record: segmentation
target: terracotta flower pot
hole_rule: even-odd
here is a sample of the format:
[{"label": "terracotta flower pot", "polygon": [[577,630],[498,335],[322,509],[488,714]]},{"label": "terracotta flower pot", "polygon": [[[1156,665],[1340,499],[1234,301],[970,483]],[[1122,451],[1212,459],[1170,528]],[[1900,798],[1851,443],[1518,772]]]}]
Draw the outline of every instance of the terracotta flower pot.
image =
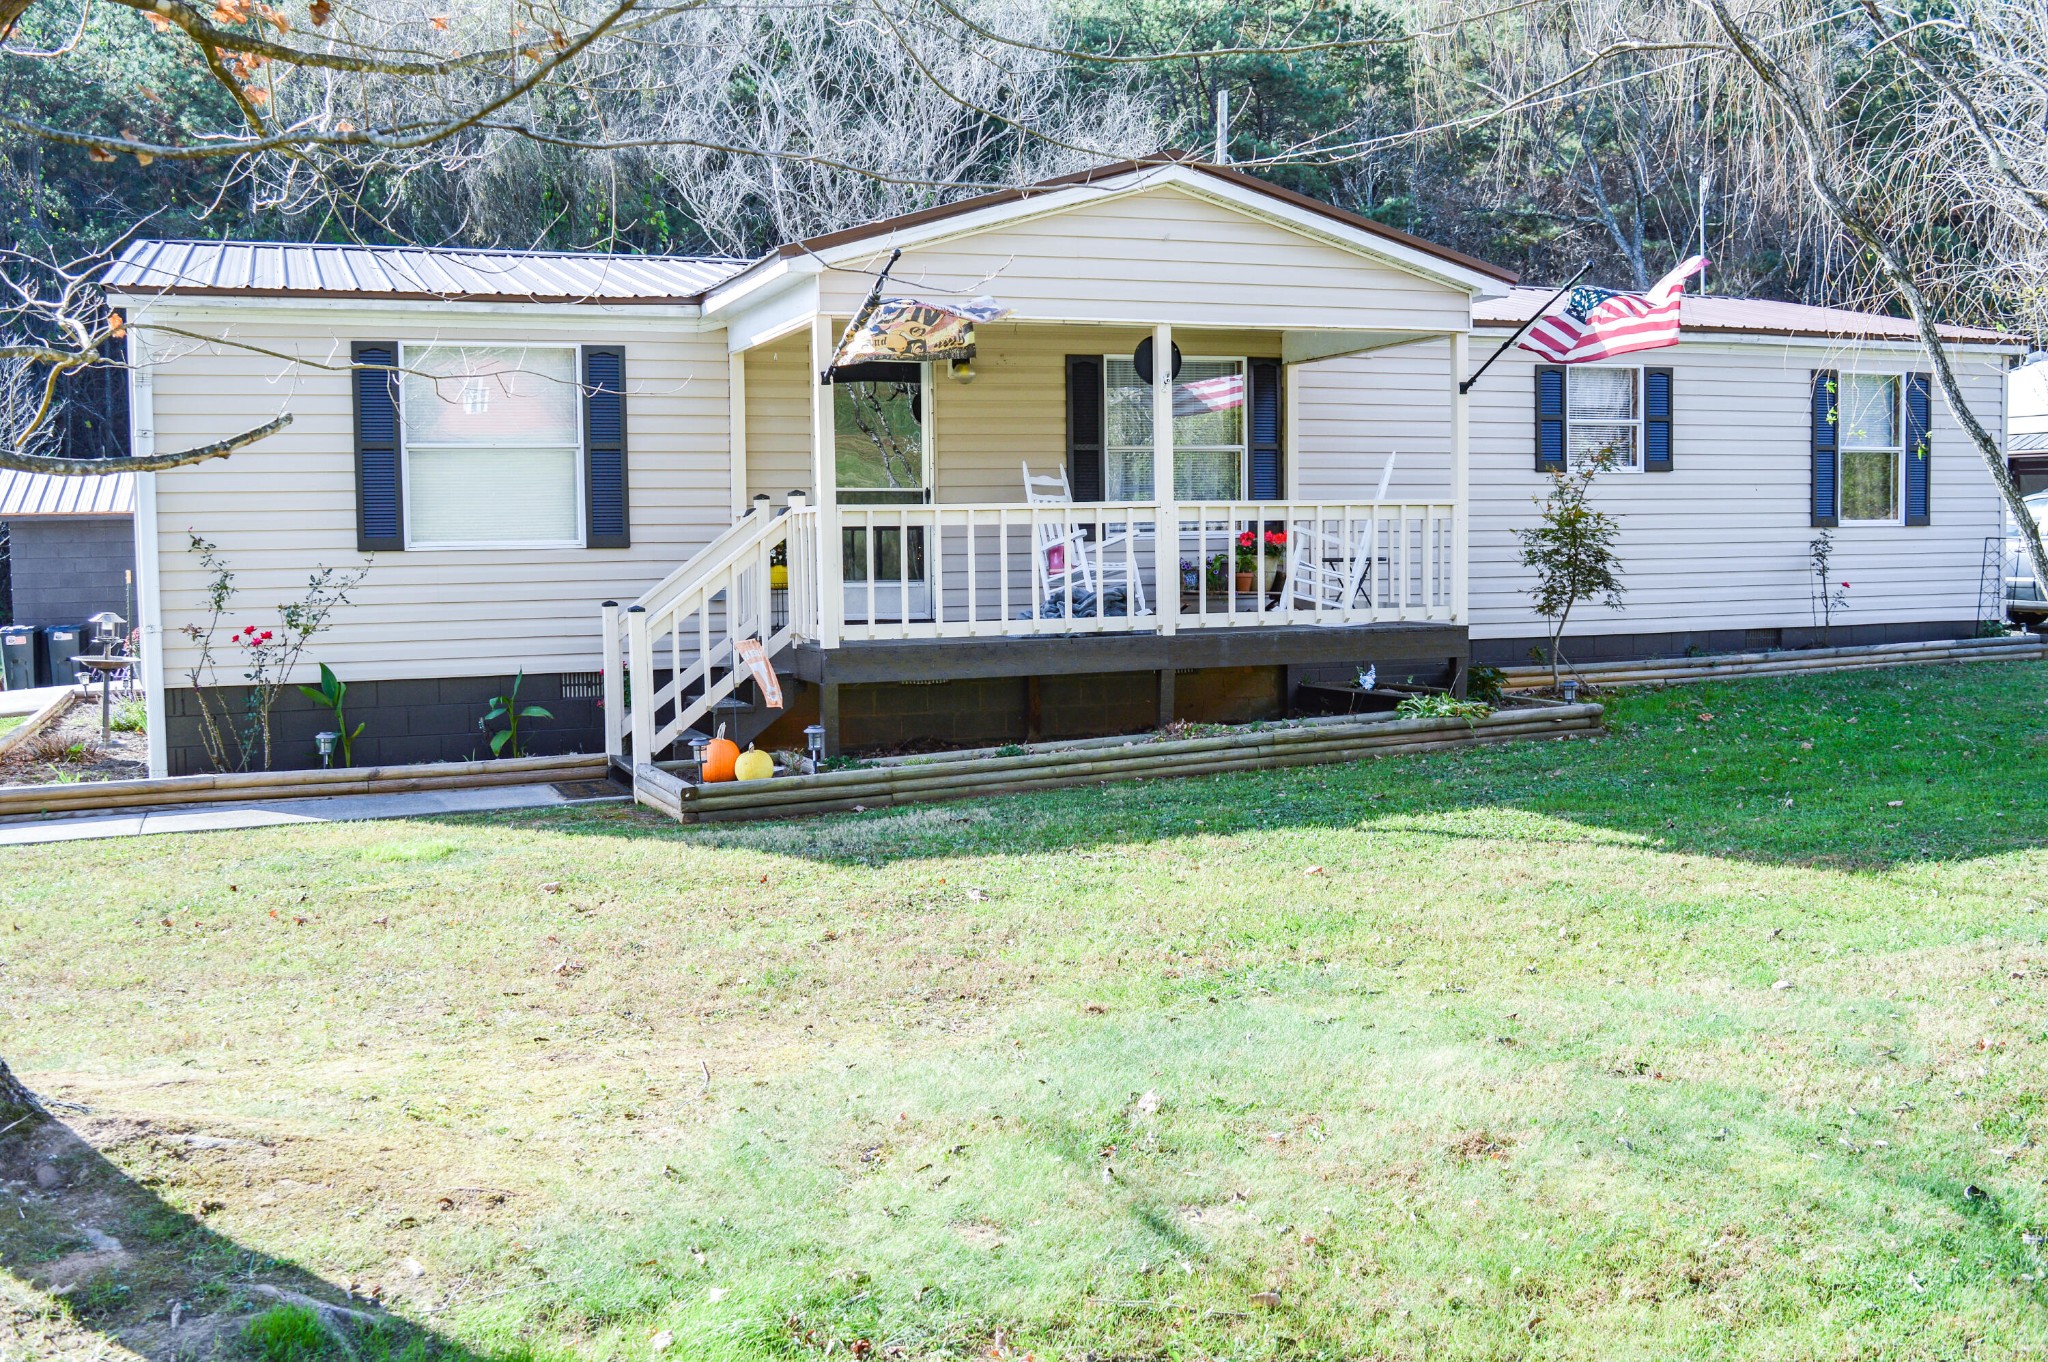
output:
[{"label": "terracotta flower pot", "polygon": [[1249,594],[1253,592],[1255,574],[1251,572],[1237,572],[1235,576],[1235,589],[1238,594]]}]

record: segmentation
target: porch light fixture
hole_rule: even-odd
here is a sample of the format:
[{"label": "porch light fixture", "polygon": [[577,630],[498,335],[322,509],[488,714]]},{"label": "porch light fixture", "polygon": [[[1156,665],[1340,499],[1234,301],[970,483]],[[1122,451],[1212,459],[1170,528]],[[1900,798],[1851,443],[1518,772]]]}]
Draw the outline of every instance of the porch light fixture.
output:
[{"label": "porch light fixture", "polygon": [[963,384],[972,383],[977,373],[970,359],[954,359],[949,362],[949,373],[954,380]]},{"label": "porch light fixture", "polygon": [[314,740],[324,768],[331,768],[332,758],[340,736],[337,731],[322,731],[314,734]]}]

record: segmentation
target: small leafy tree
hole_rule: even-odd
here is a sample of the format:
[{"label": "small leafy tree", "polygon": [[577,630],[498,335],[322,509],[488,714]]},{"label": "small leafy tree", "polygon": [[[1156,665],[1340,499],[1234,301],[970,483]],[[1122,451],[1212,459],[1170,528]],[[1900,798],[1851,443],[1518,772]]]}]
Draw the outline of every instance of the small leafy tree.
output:
[{"label": "small leafy tree", "polygon": [[1814,582],[1812,605],[1815,620],[1821,627],[1824,645],[1831,641],[1832,613],[1848,608],[1848,582],[1835,583],[1831,576],[1831,563],[1833,548],[1831,531],[1824,529],[1810,542],[1809,556]]},{"label": "small leafy tree", "polygon": [[1582,601],[1599,603],[1618,610],[1624,590],[1619,580],[1622,569],[1614,544],[1620,528],[1615,518],[1591,506],[1590,492],[1597,475],[1612,465],[1613,456],[1602,452],[1571,468],[1552,471],[1549,493],[1539,500],[1539,524],[1518,533],[1523,564],[1533,570],[1536,578],[1529,591],[1538,613],[1552,622],[1549,655],[1553,689],[1559,684],[1561,636],[1573,608]]}]

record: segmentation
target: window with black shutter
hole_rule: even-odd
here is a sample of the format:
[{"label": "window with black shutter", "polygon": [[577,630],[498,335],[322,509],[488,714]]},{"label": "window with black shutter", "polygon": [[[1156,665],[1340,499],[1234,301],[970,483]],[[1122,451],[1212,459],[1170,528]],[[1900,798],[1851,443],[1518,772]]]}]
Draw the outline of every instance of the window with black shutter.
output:
[{"label": "window with black shutter", "polygon": [[1284,496],[1283,367],[1279,361],[1254,359],[1249,362],[1250,383],[1249,462],[1249,496],[1255,500],[1279,500]]},{"label": "window with black shutter", "polygon": [[358,550],[364,552],[400,551],[405,547],[402,507],[401,461],[396,364],[398,351],[396,343],[360,342],[351,345],[358,524]]},{"label": "window with black shutter", "polygon": [[1809,521],[1813,527],[1832,528],[1839,524],[1837,414],[1838,373],[1828,370],[1818,370],[1811,373],[1810,398],[1811,500]]},{"label": "window with black shutter", "polygon": [[1079,502],[1100,502],[1103,498],[1103,402],[1104,394],[1103,361],[1100,356],[1067,356],[1066,361],[1067,402],[1067,456],[1069,481],[1074,499]]},{"label": "window with black shutter", "polygon": [[622,346],[585,346],[582,353],[585,426],[586,543],[589,548],[624,548],[630,546],[625,403],[625,356]]}]

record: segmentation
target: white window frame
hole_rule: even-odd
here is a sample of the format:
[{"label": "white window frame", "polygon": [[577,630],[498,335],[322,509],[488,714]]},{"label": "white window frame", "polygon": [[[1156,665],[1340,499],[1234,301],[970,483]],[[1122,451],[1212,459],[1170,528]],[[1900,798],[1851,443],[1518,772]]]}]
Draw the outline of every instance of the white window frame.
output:
[{"label": "white window frame", "polygon": [[[936,386],[933,381],[934,363],[918,362],[920,393],[919,401],[922,468],[921,472],[923,504],[936,504],[935,473],[935,409]],[[904,489],[836,486],[835,493],[893,493]],[[835,483],[837,476],[837,450],[835,446],[833,464]],[[901,504],[897,503],[849,503],[863,506]]]},{"label": "white window frame", "polygon": [[[583,354],[581,345],[480,339],[466,342],[441,341],[402,343],[399,348],[399,418],[401,500],[407,552],[437,552],[584,549],[588,540],[587,488],[588,448],[587,396],[581,382]],[[576,535],[570,540],[414,541],[413,532],[410,423],[404,419],[404,382],[411,376],[407,354],[418,349],[461,348],[517,348],[523,351],[565,351],[571,356],[570,372],[576,376],[576,440],[574,455]],[[422,449],[536,448],[532,442],[500,442],[422,443]]]},{"label": "white window frame", "polygon": [[1645,383],[1643,366],[1627,364],[1582,364],[1565,366],[1564,443],[1568,461],[1577,466],[1584,461],[1571,459],[1573,418],[1572,411],[1573,379],[1579,370],[1614,370],[1630,372],[1634,385],[1633,407],[1635,414],[1631,421],[1588,419],[1588,424],[1604,426],[1633,426],[1635,458],[1631,463],[1611,465],[1608,473],[1642,473],[1646,460]]},{"label": "white window frame", "polygon": [[[1834,404],[1836,419],[1836,506],[1838,527],[1899,527],[1904,524],[1905,486],[1905,373],[1883,370],[1837,371]],[[1845,514],[1845,481],[1846,455],[1853,453],[1890,453],[1893,459],[1895,499],[1895,513],[1888,518],[1852,519]],[[1849,380],[1855,378],[1888,380],[1892,389],[1894,443],[1890,446],[1863,445],[1852,447],[1842,415],[1844,410],[1844,390]]]},{"label": "white window frame", "polygon": [[[1181,363],[1233,363],[1237,364],[1245,386],[1243,417],[1240,423],[1241,436],[1237,446],[1238,462],[1237,496],[1224,503],[1245,501],[1249,481],[1249,445],[1252,396],[1249,357],[1240,355],[1183,355]],[[1135,354],[1113,354],[1103,356],[1102,396],[1105,497],[1107,493],[1107,460],[1112,452],[1125,452],[1138,448],[1131,446],[1113,446],[1107,441],[1109,401],[1108,371],[1110,362],[1119,361],[1135,364]],[[1215,452],[1230,448],[1222,445],[1192,445],[1185,447],[1191,452]],[[1176,476],[1179,468],[1178,454],[1183,447],[1176,443],[1174,447]],[[1152,500],[1153,504],[1160,502],[1159,489],[1155,486]]]}]

